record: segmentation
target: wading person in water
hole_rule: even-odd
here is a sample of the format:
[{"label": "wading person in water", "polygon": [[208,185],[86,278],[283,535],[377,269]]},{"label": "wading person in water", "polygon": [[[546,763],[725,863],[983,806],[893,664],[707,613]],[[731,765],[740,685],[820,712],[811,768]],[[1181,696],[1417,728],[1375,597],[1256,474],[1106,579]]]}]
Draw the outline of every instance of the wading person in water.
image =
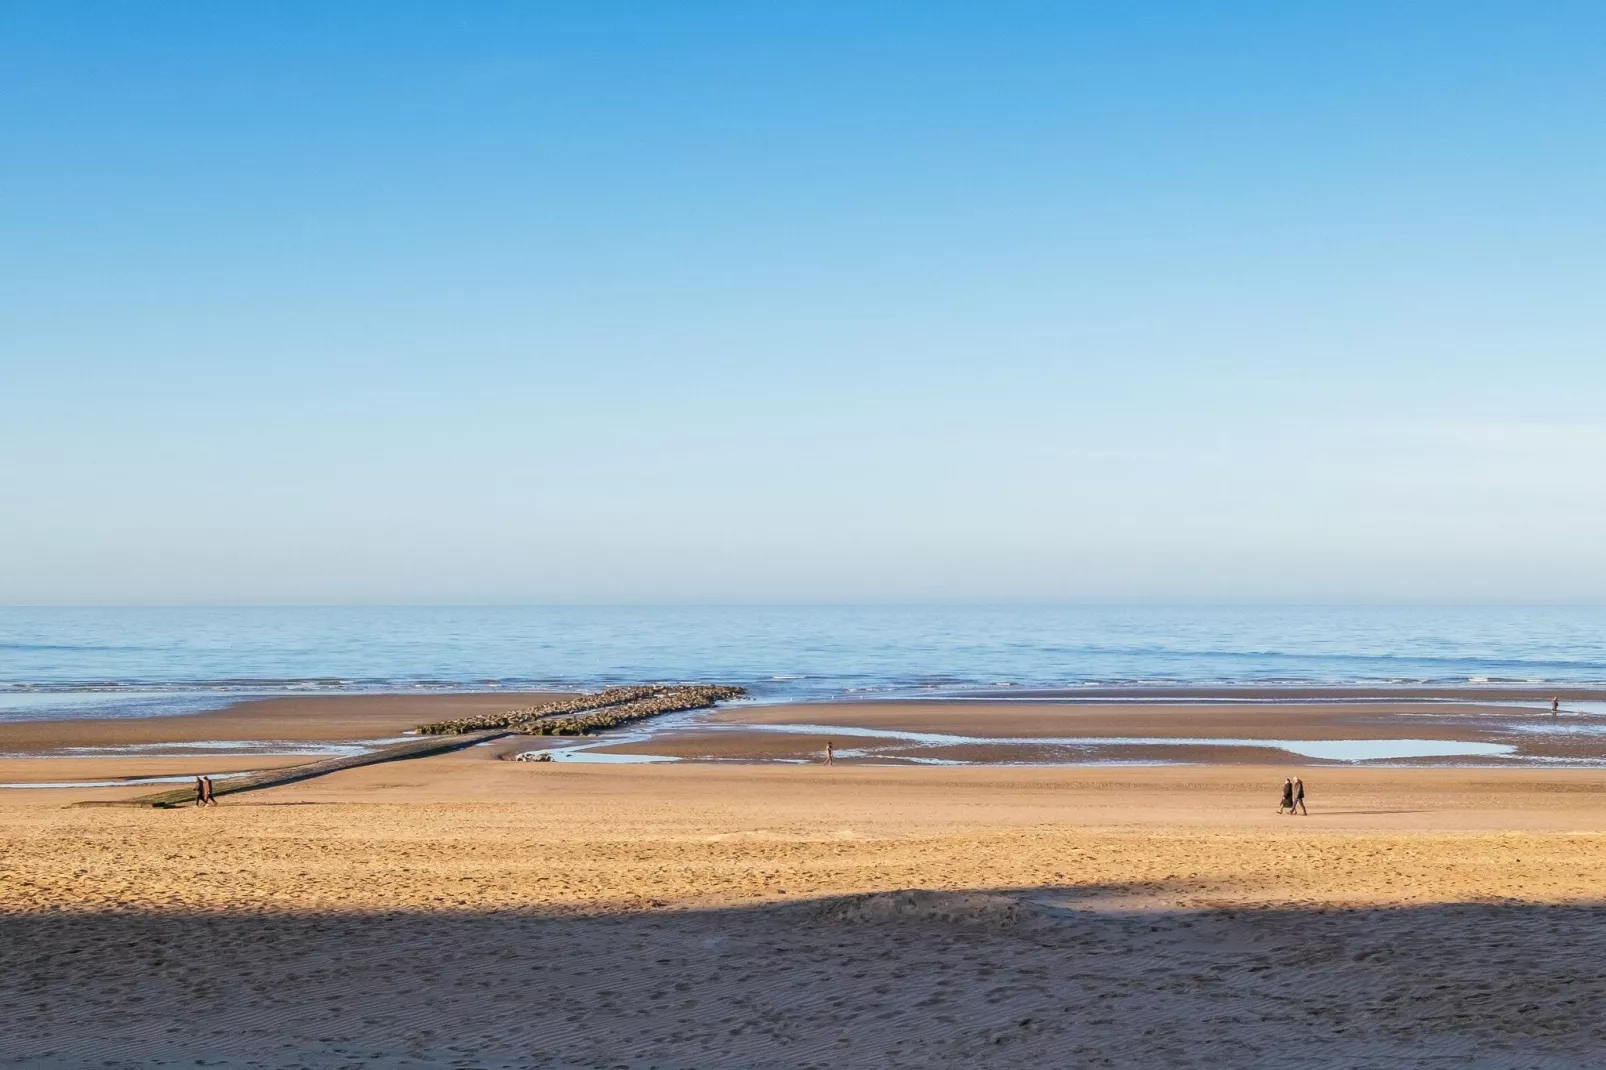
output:
[{"label": "wading person in water", "polygon": [[1282,790],[1281,800],[1277,811],[1280,815],[1286,811],[1292,812],[1294,805],[1294,786],[1291,778],[1286,780]]},{"label": "wading person in water", "polygon": [[[1305,808],[1304,797],[1305,799],[1305,789],[1301,778],[1296,778],[1294,782],[1294,791],[1293,798],[1294,806],[1298,808],[1299,812],[1308,817],[1308,812]],[[1295,812],[1291,806],[1290,813]]]},{"label": "wading person in water", "polygon": [[1552,716],[1557,716],[1559,712],[1559,696],[1552,698],[1551,709]]}]

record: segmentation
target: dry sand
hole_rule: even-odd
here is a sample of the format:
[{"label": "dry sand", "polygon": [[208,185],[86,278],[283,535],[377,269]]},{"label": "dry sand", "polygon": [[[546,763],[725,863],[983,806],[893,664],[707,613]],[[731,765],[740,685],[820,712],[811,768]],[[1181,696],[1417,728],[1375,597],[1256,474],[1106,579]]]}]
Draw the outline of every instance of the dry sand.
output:
[{"label": "dry sand", "polygon": [[1311,769],[1312,817],[1274,815],[1277,778],[1264,768],[959,769],[682,764],[626,767],[509,763],[487,748],[364,769],[239,797],[206,811],[62,808],[24,791],[0,792],[0,1058],[31,1066],[148,1065],[534,1067],[1228,1066],[1582,1066],[1606,1046],[1599,1004],[1606,995],[1606,771]]},{"label": "dry sand", "polygon": [[[1594,1064],[1605,1046],[1606,770],[1300,767],[1291,764],[1040,768],[718,763],[598,766],[498,761],[534,741],[504,740],[453,754],[362,768],[178,811],[68,806],[135,795],[150,788],[0,790],[0,1063],[33,1067],[132,1066],[706,1067],[1371,1066],[1574,1067]],[[213,739],[345,739],[387,736],[428,718],[530,703],[508,695],[282,700],[189,717],[13,728],[9,749]],[[1420,709],[1308,704],[1283,707],[1000,707],[988,726],[1003,734],[1131,734],[1310,738],[1433,737],[1401,729]],[[724,711],[721,720],[819,721],[942,732],[978,715],[973,705],[883,704]],[[0,761],[37,779],[171,770],[221,758],[32,758]],[[1309,818],[1274,813],[1281,776],[1300,772],[1311,787]],[[819,739],[739,731],[707,738],[818,751]],[[1278,762],[1275,750],[1210,748],[1219,761]],[[1449,710],[1472,739],[1488,709]]]}]

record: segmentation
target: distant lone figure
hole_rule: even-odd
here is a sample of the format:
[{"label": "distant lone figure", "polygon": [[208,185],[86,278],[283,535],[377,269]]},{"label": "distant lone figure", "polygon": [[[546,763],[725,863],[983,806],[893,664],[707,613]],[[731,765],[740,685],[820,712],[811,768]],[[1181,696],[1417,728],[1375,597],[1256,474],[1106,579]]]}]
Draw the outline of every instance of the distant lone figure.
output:
[{"label": "distant lone figure", "polygon": [[215,806],[216,803],[213,792],[213,786],[211,778],[207,776],[200,777],[203,787],[203,804],[207,806]]},{"label": "distant lone figure", "polygon": [[1308,816],[1304,801],[1305,797],[1305,789],[1303,783],[1302,778],[1296,778],[1294,784],[1294,794],[1293,798],[1294,804],[1303,815]]},{"label": "distant lone figure", "polygon": [[1285,779],[1285,783],[1283,787],[1281,799],[1278,809],[1280,815],[1286,811],[1292,812],[1294,805],[1294,787],[1292,779]]},{"label": "distant lone figure", "polygon": [[206,804],[206,789],[201,776],[196,776],[194,787],[194,806],[202,806]]},{"label": "distant lone figure", "polygon": [[825,764],[834,764],[834,746],[833,741],[827,740],[825,747],[825,756],[824,760]]},{"label": "distant lone figure", "polygon": [[1559,712],[1559,696],[1552,698],[1551,709],[1552,716],[1557,716]]}]

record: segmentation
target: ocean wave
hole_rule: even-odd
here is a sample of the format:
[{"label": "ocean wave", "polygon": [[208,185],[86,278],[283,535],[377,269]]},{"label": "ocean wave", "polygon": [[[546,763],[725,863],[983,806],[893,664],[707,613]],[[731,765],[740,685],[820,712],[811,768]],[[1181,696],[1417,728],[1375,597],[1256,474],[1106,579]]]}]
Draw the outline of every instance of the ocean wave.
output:
[{"label": "ocean wave", "polygon": [[189,610],[0,610],[0,705],[101,695],[112,705],[158,696],[234,697],[288,695],[584,690],[646,682],[716,682],[747,686],[757,701],[1129,687],[1554,687],[1606,685],[1606,608],[1279,607],[1267,611],[1212,607],[769,607],[427,607]]}]

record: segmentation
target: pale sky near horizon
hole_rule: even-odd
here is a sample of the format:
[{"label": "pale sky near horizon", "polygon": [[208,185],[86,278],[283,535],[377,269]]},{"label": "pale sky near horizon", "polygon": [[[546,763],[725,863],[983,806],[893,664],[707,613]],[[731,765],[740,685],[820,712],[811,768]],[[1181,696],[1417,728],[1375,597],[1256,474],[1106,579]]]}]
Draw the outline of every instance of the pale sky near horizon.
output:
[{"label": "pale sky near horizon", "polygon": [[1006,599],[1606,600],[1606,62],[1606,6],[1595,4],[574,3],[570,4],[16,3],[0,17],[0,603]]}]

